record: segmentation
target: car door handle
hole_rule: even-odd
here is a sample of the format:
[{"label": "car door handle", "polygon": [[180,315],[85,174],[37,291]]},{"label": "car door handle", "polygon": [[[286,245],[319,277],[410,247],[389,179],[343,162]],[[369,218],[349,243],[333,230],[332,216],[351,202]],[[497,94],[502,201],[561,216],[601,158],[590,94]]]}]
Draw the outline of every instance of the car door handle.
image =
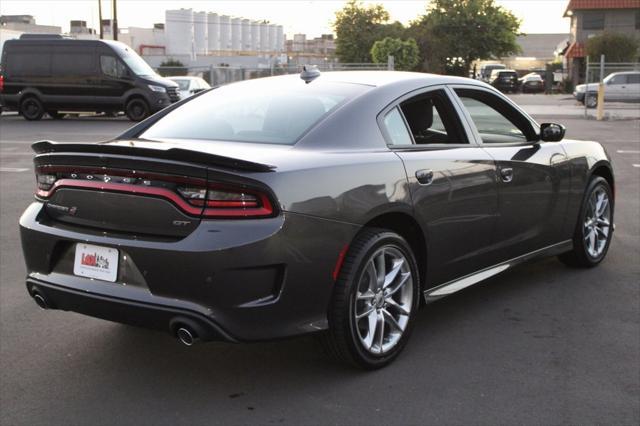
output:
[{"label": "car door handle", "polygon": [[500,171],[500,176],[503,182],[504,182],[508,183],[512,181],[514,176],[513,169],[511,168],[501,168]]},{"label": "car door handle", "polygon": [[416,171],[415,175],[418,181],[421,185],[429,185],[433,182],[434,174],[432,170],[426,169],[422,169],[424,170],[420,170]]}]

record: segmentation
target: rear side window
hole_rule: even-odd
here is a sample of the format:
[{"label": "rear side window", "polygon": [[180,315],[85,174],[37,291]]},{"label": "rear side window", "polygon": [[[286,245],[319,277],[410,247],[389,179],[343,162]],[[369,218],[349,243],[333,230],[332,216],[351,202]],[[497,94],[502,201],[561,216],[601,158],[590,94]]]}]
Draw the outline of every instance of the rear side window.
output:
[{"label": "rear side window", "polygon": [[63,76],[67,75],[72,76],[89,76],[95,74],[94,55],[89,52],[55,52],[52,56],[52,74],[55,76]]},{"label": "rear side window", "polygon": [[403,118],[397,107],[386,114],[384,120],[384,124],[390,139],[392,145],[412,145],[412,140]]},{"label": "rear side window", "polygon": [[43,51],[30,50],[32,51],[7,52],[6,59],[6,72],[7,76],[22,77],[34,77],[49,76],[51,73],[51,54]]},{"label": "rear side window", "polygon": [[231,84],[211,91],[188,102],[172,111],[154,124],[139,137],[149,139],[190,139],[285,144],[293,144],[309,129],[345,101],[367,89],[366,86],[343,83],[325,83],[317,81],[307,85],[301,80],[286,79],[282,81],[257,80]]},{"label": "rear side window", "polygon": [[628,74],[627,77],[628,84],[640,84],[640,74]]},{"label": "rear side window", "polygon": [[453,144],[468,143],[457,114],[444,90],[434,90],[429,92],[420,94],[401,103],[400,108],[408,125],[412,136],[415,143],[419,145],[434,144]]}]

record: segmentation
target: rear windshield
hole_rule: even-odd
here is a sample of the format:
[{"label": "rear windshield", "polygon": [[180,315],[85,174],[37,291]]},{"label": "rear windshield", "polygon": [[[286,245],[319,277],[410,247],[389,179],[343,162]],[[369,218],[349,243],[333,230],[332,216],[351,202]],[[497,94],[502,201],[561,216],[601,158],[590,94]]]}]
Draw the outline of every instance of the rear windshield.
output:
[{"label": "rear windshield", "polygon": [[293,144],[310,128],[338,106],[366,90],[368,86],[344,83],[324,83],[318,80],[306,85],[301,79],[286,78],[282,79],[261,79],[227,85],[201,95],[170,112],[154,124],[139,137],[146,139],[191,139],[280,144]]}]

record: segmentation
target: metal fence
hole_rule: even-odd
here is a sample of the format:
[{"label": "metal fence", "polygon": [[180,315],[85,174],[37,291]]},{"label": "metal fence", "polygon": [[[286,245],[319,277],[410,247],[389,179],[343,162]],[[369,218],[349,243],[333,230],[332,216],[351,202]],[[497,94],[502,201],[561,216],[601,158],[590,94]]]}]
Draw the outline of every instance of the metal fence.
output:
[{"label": "metal fence", "polygon": [[[276,66],[268,68],[235,67],[219,66],[215,66],[157,67],[156,71],[165,76],[178,76],[182,75],[197,76],[202,78],[208,82],[211,86],[217,86],[239,81],[264,77],[291,74],[296,74],[302,72],[302,65]],[[316,66],[321,71],[368,70],[393,70],[393,63],[384,63],[380,64],[368,63],[329,63]]]},{"label": "metal fence", "polygon": [[[611,62],[606,62],[604,54],[598,62],[590,62],[588,56],[585,66],[585,83],[601,83],[599,88],[594,91],[591,87],[586,93],[584,99],[584,112],[585,118],[594,115],[598,120],[602,120],[606,116],[605,109],[612,113],[613,104],[607,98],[611,99],[608,93],[612,88],[607,89],[603,82],[607,77],[613,73],[629,71],[640,71],[640,63],[636,62],[617,63]],[[621,104],[616,104],[615,109],[620,109],[637,108],[636,104],[627,105]],[[594,114],[589,113],[588,108],[597,107]],[[606,96],[599,97],[595,92],[600,90]],[[605,105],[609,102],[609,106]]]},{"label": "metal fence", "polygon": [[599,82],[611,74],[616,72],[631,71],[640,71],[640,63],[638,62],[633,63],[629,62],[625,63],[617,63],[601,61],[595,62],[591,62],[587,59],[586,65],[585,82],[588,83],[595,83]]}]

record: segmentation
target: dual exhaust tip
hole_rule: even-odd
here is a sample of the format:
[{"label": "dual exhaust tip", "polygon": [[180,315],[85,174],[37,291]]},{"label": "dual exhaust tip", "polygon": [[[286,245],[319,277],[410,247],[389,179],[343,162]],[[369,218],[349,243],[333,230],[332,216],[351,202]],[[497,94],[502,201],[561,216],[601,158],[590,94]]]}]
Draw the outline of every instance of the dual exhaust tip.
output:
[{"label": "dual exhaust tip", "polygon": [[176,332],[176,336],[179,342],[184,345],[188,347],[192,346],[200,340],[196,332],[191,329],[187,326],[180,326]]},{"label": "dual exhaust tip", "polygon": [[[199,327],[195,324],[186,324],[193,322],[185,319],[171,322],[175,324],[171,328],[175,330],[175,336],[180,343],[188,347],[192,346],[200,341],[199,333],[196,331]],[[47,300],[45,296],[38,291],[33,291],[32,297],[38,306],[43,310],[50,309],[52,306]]]},{"label": "dual exhaust tip", "polygon": [[33,292],[32,296],[37,305],[43,310],[50,309],[51,307],[47,300],[43,295],[38,292]]}]

